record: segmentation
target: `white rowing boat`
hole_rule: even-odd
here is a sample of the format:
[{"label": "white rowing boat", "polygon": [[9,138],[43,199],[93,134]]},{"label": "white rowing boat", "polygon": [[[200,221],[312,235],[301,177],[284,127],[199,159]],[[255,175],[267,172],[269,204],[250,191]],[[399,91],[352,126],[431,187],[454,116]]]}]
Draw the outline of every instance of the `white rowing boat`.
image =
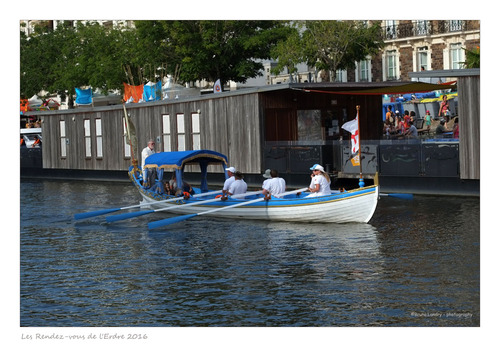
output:
[{"label": "white rowing boat", "polygon": [[[135,174],[137,167],[130,167],[129,176],[143,198],[143,207],[156,208],[150,212],[167,211],[171,213],[192,217],[209,213],[215,217],[238,219],[246,219],[297,222],[340,223],[354,222],[361,223],[368,223],[374,214],[379,196],[379,186],[375,185],[318,197],[308,197],[308,193],[303,192],[306,188],[297,191],[287,192],[280,197],[267,200],[257,192],[250,192],[238,198],[230,198],[224,201],[216,197],[221,191],[211,193],[208,189],[207,178],[207,165],[222,165],[223,171],[226,175],[227,158],[223,155],[214,151],[202,150],[195,151],[171,152],[164,152],[153,154],[146,159],[145,169],[157,171],[157,181],[152,187],[144,188],[141,176]],[[201,175],[201,181],[200,188],[195,188],[195,194],[186,199],[180,199],[162,192],[163,179],[165,171],[173,171],[177,177],[178,186],[182,186],[183,171],[186,166],[199,164]],[[137,214],[131,213],[130,217],[141,215],[145,212]],[[172,223],[164,223],[158,226],[164,225]]]}]

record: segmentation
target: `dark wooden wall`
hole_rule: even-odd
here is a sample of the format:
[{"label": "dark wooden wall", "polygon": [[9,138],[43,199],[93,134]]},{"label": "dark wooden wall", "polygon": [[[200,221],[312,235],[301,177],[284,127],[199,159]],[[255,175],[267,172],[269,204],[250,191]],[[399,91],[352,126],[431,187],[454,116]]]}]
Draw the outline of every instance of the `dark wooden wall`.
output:
[{"label": "dark wooden wall", "polygon": [[[379,139],[381,135],[383,126],[381,117],[382,109],[381,95],[347,95],[318,92],[307,92],[292,90],[280,90],[274,92],[260,93],[261,105],[264,115],[266,141],[279,141],[285,137],[288,137],[288,141],[296,140],[296,134],[297,110],[310,110],[317,109],[322,111],[322,117],[325,118],[328,111],[332,111],[332,114],[336,115],[340,128],[345,121],[353,120],[356,116],[356,106],[360,105],[360,131],[362,140]],[[346,132],[341,131],[342,135],[344,132],[345,140],[349,138]],[[344,118],[344,109],[347,116]]]}]

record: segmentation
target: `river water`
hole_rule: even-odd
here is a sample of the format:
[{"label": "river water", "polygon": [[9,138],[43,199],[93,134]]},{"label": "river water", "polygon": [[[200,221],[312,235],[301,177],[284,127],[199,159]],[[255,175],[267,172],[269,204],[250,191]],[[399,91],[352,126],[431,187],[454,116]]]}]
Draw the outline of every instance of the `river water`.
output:
[{"label": "river water", "polygon": [[370,224],[301,224],[222,220],[198,217],[160,229],[148,231],[147,222],[167,217],[158,213],[108,224],[103,217],[88,220],[74,221],[75,213],[137,204],[140,195],[127,183],[38,180],[20,180],[20,327],[335,327],[339,326],[454,327],[476,327],[480,325],[480,263],[479,198],[417,197],[411,200],[382,197]]}]

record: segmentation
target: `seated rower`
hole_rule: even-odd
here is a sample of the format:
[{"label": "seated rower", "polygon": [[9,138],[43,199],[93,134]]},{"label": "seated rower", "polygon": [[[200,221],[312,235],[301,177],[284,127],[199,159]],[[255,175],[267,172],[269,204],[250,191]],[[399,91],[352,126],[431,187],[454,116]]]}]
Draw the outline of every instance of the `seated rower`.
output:
[{"label": "seated rower", "polygon": [[307,197],[316,197],[331,194],[330,183],[330,179],[329,175],[325,172],[323,167],[319,164],[315,164],[314,166],[309,169],[313,171],[311,175],[311,182],[309,188],[310,193]]},{"label": "seated rower", "polygon": [[269,172],[271,173],[270,174],[271,178],[265,181],[264,180],[262,194],[267,197],[270,196],[276,197],[279,194],[283,194],[286,190],[286,183],[284,179],[280,177],[278,177],[278,171],[274,169]]},{"label": "seated rower", "polygon": [[247,185],[245,181],[243,180],[243,176],[241,172],[237,171],[234,174],[234,178],[235,178],[234,182],[231,184],[227,193],[229,195],[236,195],[243,194],[247,192]]}]

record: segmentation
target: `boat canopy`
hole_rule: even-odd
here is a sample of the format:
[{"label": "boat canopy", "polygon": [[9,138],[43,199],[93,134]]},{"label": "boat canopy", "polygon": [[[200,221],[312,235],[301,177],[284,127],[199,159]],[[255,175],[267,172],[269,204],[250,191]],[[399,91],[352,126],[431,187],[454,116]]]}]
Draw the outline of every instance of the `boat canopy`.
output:
[{"label": "boat canopy", "polygon": [[180,188],[182,185],[182,174],[186,165],[199,165],[201,172],[201,180],[200,187],[201,191],[208,191],[207,174],[207,169],[208,165],[222,165],[224,173],[227,177],[226,166],[227,168],[227,157],[220,153],[209,150],[193,150],[189,151],[169,152],[162,152],[153,154],[147,157],[145,161],[144,169],[156,169],[158,173],[158,179],[161,181],[163,177],[163,170],[173,170],[176,174],[176,179]]}]

